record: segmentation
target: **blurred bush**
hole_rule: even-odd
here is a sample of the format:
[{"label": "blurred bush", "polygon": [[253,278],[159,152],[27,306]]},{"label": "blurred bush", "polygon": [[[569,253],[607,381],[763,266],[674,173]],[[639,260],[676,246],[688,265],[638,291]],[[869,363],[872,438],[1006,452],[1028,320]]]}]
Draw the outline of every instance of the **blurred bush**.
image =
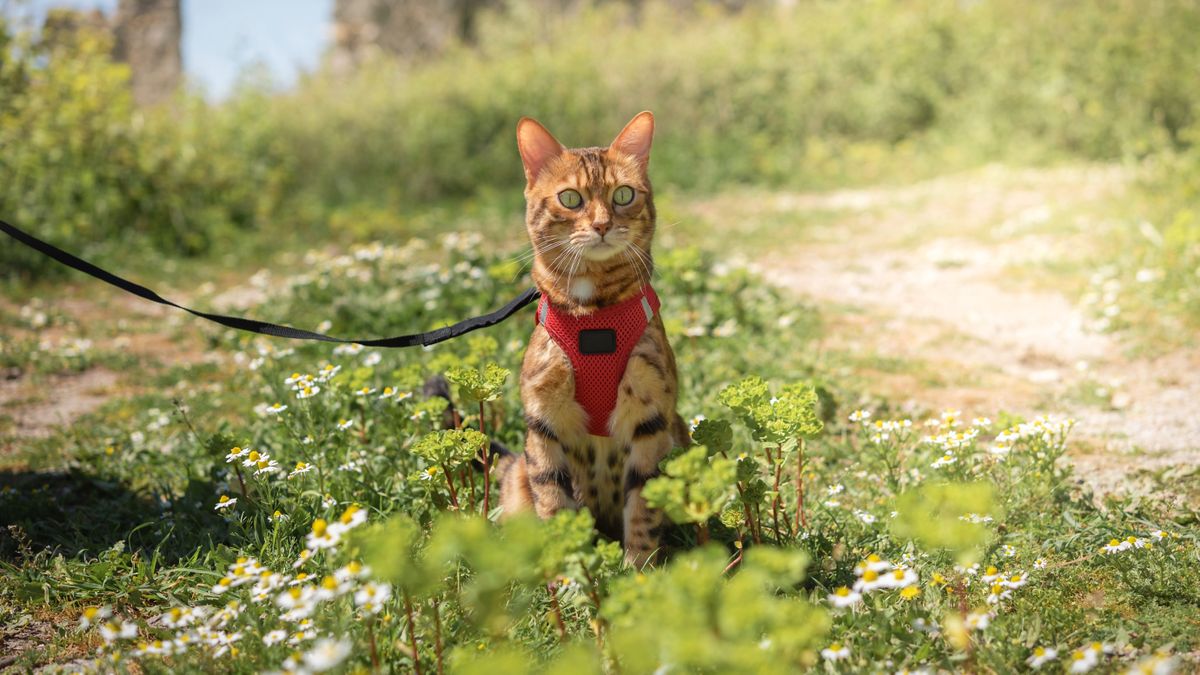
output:
[{"label": "blurred bush", "polygon": [[[72,242],[136,233],[171,251],[202,252],[229,229],[257,225],[277,231],[299,219],[354,232],[400,224],[396,216],[430,204],[483,196],[516,205],[523,181],[512,132],[521,115],[537,116],[567,144],[604,144],[638,109],[654,109],[659,120],[653,172],[659,187],[706,192],[739,183],[807,187],[906,178],[994,160],[1047,161],[1067,157],[1110,161],[1189,149],[1200,109],[1200,5],[1182,0],[1104,0],[1092,3],[926,0],[754,5],[734,15],[710,6],[683,12],[650,3],[634,10],[615,2],[547,18],[534,3],[516,0],[480,19],[477,46],[455,48],[436,60],[411,64],[378,58],[347,78],[318,72],[287,93],[269,95],[249,87],[219,106],[185,98],[166,111],[135,111],[125,92],[125,74],[86,39],[64,50],[20,43],[9,29],[0,79],[0,171],[15,178],[0,185],[0,213]],[[29,260],[5,249],[5,270],[32,271]]]},{"label": "blurred bush", "polygon": [[[275,140],[268,122],[252,114],[258,98],[249,93],[216,109],[195,98],[182,98],[168,107],[150,110],[135,109],[129,92],[127,67],[110,62],[108,36],[86,29],[42,35],[36,40],[7,26],[0,17],[0,216],[74,251],[88,251],[99,245],[114,250],[145,242],[171,255],[190,255],[208,251],[214,240],[236,228],[246,228],[274,212],[288,173],[283,153],[269,151]],[[0,250],[0,268],[5,276],[23,276],[49,271],[54,264],[8,241]]]},{"label": "blurred bush", "polygon": [[471,195],[491,189],[515,193],[522,182],[512,136],[516,119],[536,115],[568,145],[604,144],[637,111],[649,107],[659,116],[653,172],[660,185],[708,191],[733,183],[819,185],[876,179],[879,174],[907,172],[914,144],[937,162],[1051,158],[1064,154],[1091,159],[1113,159],[1187,145],[1182,131],[1195,124],[1200,98],[1196,67],[1200,56],[1200,7],[1190,2],[1111,1],[1098,3],[956,2],[929,0],[917,2],[807,3],[788,9],[756,6],[734,16],[718,10],[681,13],[650,4],[636,21],[615,3],[549,20],[518,2],[482,21],[480,47],[453,52],[433,63],[409,65],[380,60],[347,80],[320,75],[295,92],[274,100],[275,114],[312,190],[328,203],[367,200],[401,208],[406,202]]}]

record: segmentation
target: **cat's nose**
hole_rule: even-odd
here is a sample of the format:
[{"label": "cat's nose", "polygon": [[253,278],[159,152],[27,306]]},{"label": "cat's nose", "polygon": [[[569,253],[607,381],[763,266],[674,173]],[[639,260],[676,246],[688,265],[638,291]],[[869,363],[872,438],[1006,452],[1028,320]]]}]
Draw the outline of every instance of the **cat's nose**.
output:
[{"label": "cat's nose", "polygon": [[603,238],[611,226],[612,222],[611,217],[608,211],[602,208],[593,210],[591,224],[592,228]]}]

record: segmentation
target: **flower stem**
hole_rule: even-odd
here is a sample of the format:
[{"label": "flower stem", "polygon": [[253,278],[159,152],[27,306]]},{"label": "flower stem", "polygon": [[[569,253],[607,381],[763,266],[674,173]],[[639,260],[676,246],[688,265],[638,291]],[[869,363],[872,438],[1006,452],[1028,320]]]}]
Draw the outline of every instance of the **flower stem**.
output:
[{"label": "flower stem", "polygon": [[567,638],[566,628],[559,603],[557,597],[557,590],[553,581],[547,583],[547,589],[551,604],[552,612],[554,616],[557,628],[559,634],[560,642],[566,642]]},{"label": "flower stem", "polygon": [[451,503],[453,507],[457,510],[459,507],[457,496],[457,492],[455,488],[449,472],[443,464],[442,468],[442,472],[445,476],[450,495]]},{"label": "flower stem", "polygon": [[438,675],[442,675],[443,671],[443,648],[438,598],[434,597],[432,606],[435,632],[435,650],[437,662],[437,669]]},{"label": "flower stem", "polygon": [[482,400],[479,403],[479,421],[480,431],[485,437],[484,446],[482,450],[483,456],[483,488],[484,492],[483,505],[483,514],[486,520],[488,516],[490,508],[490,443],[486,438],[485,419],[485,406]]},{"label": "flower stem", "polygon": [[367,622],[367,631],[369,639],[369,644],[370,656],[373,672],[379,672],[380,666],[374,630],[374,621],[373,619]]},{"label": "flower stem", "polygon": [[422,675],[415,631],[415,622],[413,605],[407,591],[404,594],[404,604],[407,617],[407,623],[413,659],[414,671],[417,675]]},{"label": "flower stem", "polygon": [[804,439],[797,439],[797,449],[798,455],[796,473],[796,487],[797,493],[796,502],[797,514],[796,512],[795,528],[798,534],[802,525],[806,530],[808,527],[804,499],[803,475],[804,461]]}]

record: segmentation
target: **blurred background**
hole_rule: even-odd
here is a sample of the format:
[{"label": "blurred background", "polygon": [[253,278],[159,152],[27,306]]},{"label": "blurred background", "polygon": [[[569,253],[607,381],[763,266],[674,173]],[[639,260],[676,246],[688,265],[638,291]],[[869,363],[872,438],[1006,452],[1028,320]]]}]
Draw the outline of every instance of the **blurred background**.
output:
[{"label": "blurred background", "polygon": [[[747,186],[796,190],[908,182],[998,162],[1028,166],[1080,161],[1169,168],[1152,177],[1172,214],[1195,197],[1197,121],[1200,87],[1200,10],[1194,2],[1157,0],[1050,3],[1034,0],[937,0],[833,2],[799,0],[647,1],[523,0],[0,0],[0,215],[80,252],[160,251],[170,256],[194,256],[297,236],[310,243],[420,234],[451,217],[496,214],[518,238],[522,181],[512,130],[520,115],[538,116],[567,144],[602,144],[639,109],[654,109],[659,119],[653,174],[667,200]],[[0,276],[26,279],[52,273],[46,262],[6,244],[0,251]],[[1192,265],[1197,226],[1186,217],[1176,236]]]}]

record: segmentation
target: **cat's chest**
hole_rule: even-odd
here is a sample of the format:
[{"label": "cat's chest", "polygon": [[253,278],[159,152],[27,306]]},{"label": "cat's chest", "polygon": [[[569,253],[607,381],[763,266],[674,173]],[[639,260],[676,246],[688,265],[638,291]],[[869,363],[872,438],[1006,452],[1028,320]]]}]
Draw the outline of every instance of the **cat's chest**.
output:
[{"label": "cat's chest", "polygon": [[609,437],[611,419],[620,397],[620,386],[634,349],[642,339],[659,309],[659,298],[648,284],[637,294],[622,302],[585,315],[575,315],[556,307],[545,298],[539,303],[537,321],[545,330],[552,342],[569,360],[575,400],[583,410],[588,435]]},{"label": "cat's chest", "polygon": [[595,295],[596,287],[595,283],[589,277],[582,277],[572,281],[569,290],[569,292],[574,299],[580,302],[590,302]]}]

